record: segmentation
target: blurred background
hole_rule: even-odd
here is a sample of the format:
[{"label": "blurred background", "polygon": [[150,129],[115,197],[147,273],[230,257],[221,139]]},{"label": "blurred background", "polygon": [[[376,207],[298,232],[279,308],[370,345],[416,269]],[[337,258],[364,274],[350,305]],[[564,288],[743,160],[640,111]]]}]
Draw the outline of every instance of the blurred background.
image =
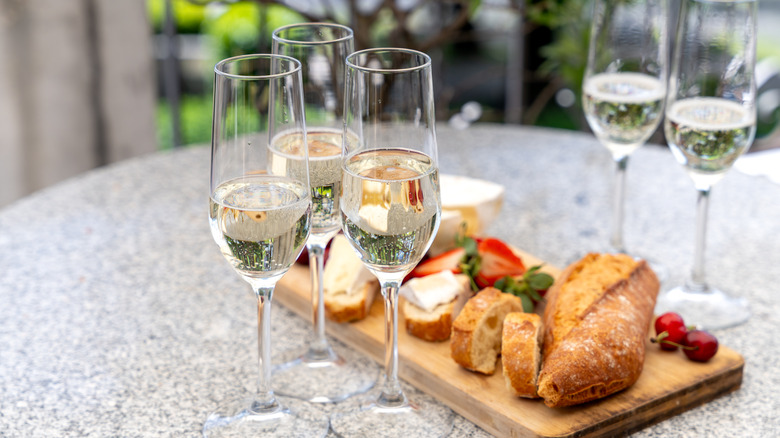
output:
[{"label": "blurred background", "polygon": [[[271,32],[282,25],[306,21],[329,21],[348,25],[355,31],[356,49],[384,46],[408,47],[427,52],[433,59],[437,119],[458,130],[477,122],[506,123],[589,131],[580,107],[580,89],[587,50],[591,4],[584,0],[264,0],[240,1],[178,0],[0,0],[0,101],[0,207],[24,195],[90,169],[150,152],[210,142],[213,65],[220,59],[245,53],[270,52]],[[752,151],[780,146],[780,1],[764,0],[759,3],[759,129]],[[657,131],[651,142],[664,145],[663,133]],[[677,0],[672,0],[672,11],[677,11]]]}]

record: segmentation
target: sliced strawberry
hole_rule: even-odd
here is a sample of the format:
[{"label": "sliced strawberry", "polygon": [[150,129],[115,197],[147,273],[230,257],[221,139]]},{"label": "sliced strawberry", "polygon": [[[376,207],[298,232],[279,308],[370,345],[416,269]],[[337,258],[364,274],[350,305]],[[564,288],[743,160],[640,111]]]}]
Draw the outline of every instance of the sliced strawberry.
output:
[{"label": "sliced strawberry", "polygon": [[420,277],[438,273],[442,271],[448,270],[454,273],[460,273],[461,271],[459,264],[466,253],[464,248],[458,247],[434,257],[430,258],[419,264],[414,268],[410,274],[410,277]]},{"label": "sliced strawberry", "polygon": [[480,268],[475,279],[478,286],[482,288],[493,286],[496,281],[506,276],[513,276],[525,274],[526,269],[521,259],[503,242],[494,238],[485,238],[478,244],[478,252],[481,258]]}]

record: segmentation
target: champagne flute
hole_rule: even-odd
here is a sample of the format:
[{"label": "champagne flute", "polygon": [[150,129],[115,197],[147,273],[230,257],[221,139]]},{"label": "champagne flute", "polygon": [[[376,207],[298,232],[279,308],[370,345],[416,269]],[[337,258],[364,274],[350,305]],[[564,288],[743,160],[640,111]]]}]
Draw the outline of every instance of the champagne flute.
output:
[{"label": "champagne flute", "polygon": [[[341,189],[341,157],[343,124],[345,57],[354,51],[353,32],[347,26],[325,23],[303,23],[280,27],[273,32],[273,52],[297,58],[302,64],[303,95],[307,122],[307,136],[313,208],[311,233],[307,242],[312,288],[311,295],[314,332],[305,352],[293,351],[281,358],[282,364],[273,369],[276,390],[281,394],[316,402],[336,402],[371,388],[376,380],[375,369],[369,358],[353,354],[348,361],[334,351],[325,335],[325,313],[323,299],[323,274],[324,252],[328,243],[341,228],[338,196]],[[302,147],[303,136],[297,134],[288,134],[273,141]]]},{"label": "champagne flute", "polygon": [[755,79],[756,22],[757,0],[729,1],[701,1],[683,0],[668,95],[668,106],[664,125],[666,138],[674,157],[685,169],[691,178],[698,193],[696,223],[694,264],[690,278],[687,283],[662,293],[659,297],[657,311],[675,311],[681,314],[687,323],[710,329],[717,329],[741,324],[750,317],[747,300],[733,297],[707,283],[705,278],[704,257],[708,204],[712,186],[721,180],[739,156],[750,148],[756,132]]},{"label": "champagne flute", "polygon": [[342,437],[405,436],[444,436],[452,429],[453,412],[426,395],[409,401],[401,388],[398,376],[398,289],[405,276],[421,259],[431,244],[439,226],[441,208],[430,57],[413,49],[379,48],[355,52],[347,57],[347,72],[342,192],[340,202],[343,231],[364,264],[379,279],[385,303],[385,372],[377,390],[361,404],[331,415],[331,428]]},{"label": "champagne flute", "polygon": [[279,403],[270,386],[271,322],[271,304],[275,284],[284,275],[301,252],[308,236],[311,222],[311,201],[306,148],[286,152],[288,159],[284,166],[273,166],[270,140],[284,131],[305,136],[300,62],[290,57],[274,55],[246,55],[223,60],[216,64],[215,69],[209,217],[211,232],[223,255],[239,275],[252,286],[257,299],[259,373],[256,392],[246,399],[228,402],[209,415],[203,427],[203,436],[291,436],[302,433],[306,436],[324,436],[328,429],[327,417]]},{"label": "champagne flute", "polygon": [[[587,122],[600,142],[609,150],[616,165],[613,200],[611,242],[612,251],[625,253],[623,234],[625,187],[626,172],[629,156],[646,142],[656,129],[662,119],[666,89],[668,45],[668,0],[595,0],[588,57],[583,84],[583,107]],[[664,268],[655,263],[651,263],[659,278],[665,276]]]}]

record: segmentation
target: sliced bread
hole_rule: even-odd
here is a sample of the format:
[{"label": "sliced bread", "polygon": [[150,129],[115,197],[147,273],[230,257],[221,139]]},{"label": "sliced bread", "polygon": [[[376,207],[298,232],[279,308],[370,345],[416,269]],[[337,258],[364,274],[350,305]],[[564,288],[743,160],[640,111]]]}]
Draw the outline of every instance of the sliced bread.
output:
[{"label": "sliced bread", "polygon": [[504,320],[502,336],[501,356],[503,372],[507,386],[516,396],[528,398],[538,398],[536,383],[541,363],[542,322],[539,314],[514,312],[508,314]]},{"label": "sliced bread", "polygon": [[[439,274],[435,274],[425,277],[413,279],[401,289],[401,294],[404,298],[402,306],[407,332],[426,341],[443,341],[450,338],[453,322],[467,301],[472,295],[469,278],[465,275],[455,275],[447,270]],[[426,295],[435,295],[434,300],[426,300]]]},{"label": "sliced bread", "polygon": [[451,355],[455,362],[468,369],[485,374],[491,374],[495,372],[497,358],[501,350],[502,328],[505,316],[510,313],[523,311],[521,299],[516,296],[501,292],[497,289],[491,287],[482,290],[469,300],[453,323],[451,338]]},{"label": "sliced bread", "polygon": [[375,276],[367,270],[344,235],[337,235],[332,239],[328,260],[324,268],[323,279],[324,306],[327,318],[339,323],[360,320],[366,317],[380,288],[379,283]]}]

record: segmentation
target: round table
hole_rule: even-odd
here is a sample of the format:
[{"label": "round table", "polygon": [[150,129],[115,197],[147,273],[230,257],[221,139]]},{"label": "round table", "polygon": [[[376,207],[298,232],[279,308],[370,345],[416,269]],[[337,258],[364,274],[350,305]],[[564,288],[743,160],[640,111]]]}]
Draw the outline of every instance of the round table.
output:
[{"label": "round table", "polygon": [[[197,436],[208,412],[239,388],[252,386],[256,372],[256,320],[254,298],[248,286],[229,268],[212,239],[207,223],[209,148],[202,146],[157,153],[99,168],[19,200],[0,212],[0,435],[12,437],[87,436]],[[487,232],[561,267],[582,253],[605,248],[609,233],[614,164],[606,150],[588,134],[525,127],[483,124],[459,131],[440,125],[438,133],[441,172],[491,180],[507,187],[502,212]],[[779,388],[775,362],[780,328],[780,295],[776,293],[780,260],[780,185],[732,171],[712,191],[707,247],[708,281],[749,300],[754,314],[746,325],[715,332],[722,343],[744,355],[745,365],[742,389],[638,432],[636,436],[778,436]],[[628,170],[625,239],[628,249],[661,262],[670,270],[666,286],[686,280],[692,263],[695,199],[693,184],[665,147],[653,145],[641,148],[631,158]],[[280,306],[274,306],[273,353],[303,348],[311,324]],[[488,433],[459,416],[451,436],[483,437]]]}]

